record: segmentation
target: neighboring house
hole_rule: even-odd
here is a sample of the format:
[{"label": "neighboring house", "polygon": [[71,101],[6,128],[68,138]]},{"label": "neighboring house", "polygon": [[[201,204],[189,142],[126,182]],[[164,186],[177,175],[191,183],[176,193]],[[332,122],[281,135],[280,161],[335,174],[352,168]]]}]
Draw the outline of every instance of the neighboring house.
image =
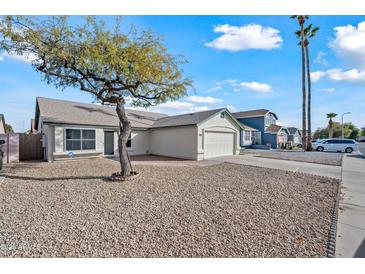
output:
[{"label": "neighboring house", "polygon": [[279,125],[271,124],[266,130],[264,134],[266,142],[266,144],[268,144],[273,148],[280,148],[284,145],[288,143],[288,139],[289,133],[288,129],[284,127]]},{"label": "neighboring house", "polygon": [[0,134],[4,134],[5,132],[5,119],[3,114],[0,114]]},{"label": "neighboring house", "polygon": [[[173,116],[168,116],[164,114],[126,109],[132,128],[131,136],[127,144],[129,155],[141,155],[150,154],[189,159],[200,160],[217,156],[238,154],[240,149],[239,134],[243,127],[226,108]],[[45,152],[45,159],[49,161],[74,157],[118,156],[117,135],[119,120],[113,107],[82,103],[38,97],[36,101],[35,124],[34,130],[43,134],[42,140]]]},{"label": "neighboring house", "polygon": [[301,136],[301,132],[298,128],[294,127],[289,127],[287,128],[289,132],[288,138],[288,142],[293,145],[298,145],[302,144]]},{"label": "neighboring house", "polygon": [[[267,145],[273,148],[279,148],[278,144],[280,144],[284,141],[287,142],[287,137],[288,133],[286,129],[280,126],[276,127],[278,118],[276,114],[266,109],[259,109],[255,110],[244,111],[233,113],[233,116],[242,124],[250,127],[257,130],[250,132],[254,138],[255,144],[260,144]],[[246,136],[246,132],[241,131],[241,145],[246,146],[245,142]]]}]

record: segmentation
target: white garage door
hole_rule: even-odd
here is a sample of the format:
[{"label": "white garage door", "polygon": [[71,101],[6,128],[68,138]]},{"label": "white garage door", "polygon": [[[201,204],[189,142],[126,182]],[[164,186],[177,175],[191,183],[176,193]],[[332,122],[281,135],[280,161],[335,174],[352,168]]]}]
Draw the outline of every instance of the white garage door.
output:
[{"label": "white garage door", "polygon": [[215,156],[233,155],[234,153],[234,133],[216,132],[206,131],[204,134],[204,158],[217,157]]}]

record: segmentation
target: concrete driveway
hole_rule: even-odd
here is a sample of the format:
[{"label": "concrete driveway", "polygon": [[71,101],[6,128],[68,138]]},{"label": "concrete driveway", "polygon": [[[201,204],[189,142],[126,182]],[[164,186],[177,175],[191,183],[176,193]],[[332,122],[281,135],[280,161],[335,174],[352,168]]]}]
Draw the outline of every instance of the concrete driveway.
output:
[{"label": "concrete driveway", "polygon": [[316,175],[324,176],[339,179],[341,178],[341,166],[326,165],[303,162],[284,160],[265,158],[256,157],[251,154],[247,154],[243,155],[223,156],[210,159],[216,161],[221,162],[225,162],[239,164],[253,166],[278,169],[297,172],[301,172]]}]

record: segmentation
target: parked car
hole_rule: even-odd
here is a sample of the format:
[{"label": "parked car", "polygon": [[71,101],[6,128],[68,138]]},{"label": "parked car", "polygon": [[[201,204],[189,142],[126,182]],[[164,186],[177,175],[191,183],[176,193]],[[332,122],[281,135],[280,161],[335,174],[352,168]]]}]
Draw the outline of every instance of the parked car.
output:
[{"label": "parked car", "polygon": [[314,150],[319,151],[331,151],[342,152],[351,153],[358,150],[358,145],[356,141],[351,139],[322,139],[312,144]]},{"label": "parked car", "polygon": [[3,156],[2,145],[5,144],[5,140],[0,140],[0,170],[2,170],[3,162]]}]

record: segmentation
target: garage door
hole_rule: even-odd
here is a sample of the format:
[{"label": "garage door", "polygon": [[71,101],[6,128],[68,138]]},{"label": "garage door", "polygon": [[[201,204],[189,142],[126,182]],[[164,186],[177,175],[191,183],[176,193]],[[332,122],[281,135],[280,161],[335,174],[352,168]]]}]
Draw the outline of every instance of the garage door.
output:
[{"label": "garage door", "polygon": [[207,158],[228,155],[233,155],[234,153],[234,133],[216,132],[206,131],[204,134],[204,158]]}]

